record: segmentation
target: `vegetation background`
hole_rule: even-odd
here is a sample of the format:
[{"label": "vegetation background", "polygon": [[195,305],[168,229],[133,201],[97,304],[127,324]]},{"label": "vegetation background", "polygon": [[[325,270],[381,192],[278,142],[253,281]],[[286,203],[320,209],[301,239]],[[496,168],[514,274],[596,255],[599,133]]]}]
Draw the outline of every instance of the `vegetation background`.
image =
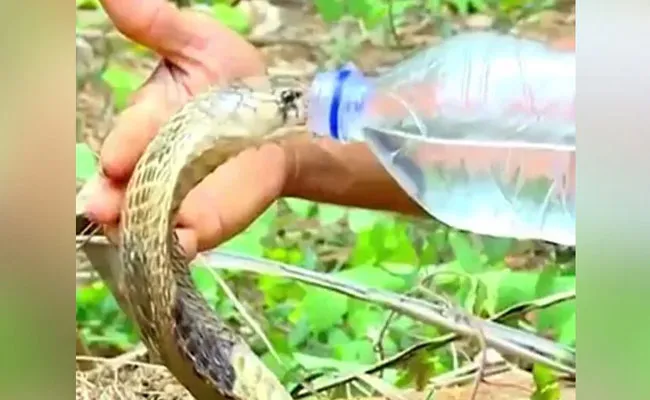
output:
[{"label": "vegetation background", "polygon": [[[545,243],[485,237],[456,230],[434,220],[413,219],[391,214],[315,203],[297,199],[281,199],[244,232],[219,248],[257,257],[262,257],[346,278],[364,285],[427,298],[433,290],[472,314],[488,318],[516,304],[539,301],[562,292],[575,290],[574,251]],[[464,30],[493,28],[544,40],[573,35],[573,2],[510,0],[316,0],[312,2],[296,0],[261,1],[199,0],[184,5],[201,8],[257,45],[265,55],[272,71],[308,75],[321,68],[331,68],[351,60],[366,71],[379,71],[427,45]],[[209,265],[198,265],[192,272],[199,289],[221,317],[237,328],[289,389],[316,372],[332,376],[363,370],[418,343],[444,335],[446,331],[397,315],[381,307],[286,279],[242,272],[216,271]],[[141,84],[157,60],[149,51],[124,39],[113,29],[96,0],[77,0],[77,62],[78,114],[76,174],[79,186],[96,171],[98,150],[116,114],[124,108],[132,92]],[[85,354],[103,358],[130,353],[139,343],[138,335],[104,284],[96,278],[81,254],[78,258],[77,323]],[[382,371],[382,379],[394,388],[426,388],[434,378],[456,371],[473,360],[480,350],[470,342],[459,342],[420,354]],[[566,345],[575,346],[575,300],[525,314],[511,325],[533,331]],[[557,399],[561,395],[556,382],[546,370],[537,369],[534,377],[537,386],[518,398]],[[138,393],[146,392],[142,382],[159,379],[151,373],[143,377],[107,376],[91,378],[106,385],[138,385]],[[240,305],[261,329],[257,333],[239,310]],[[423,280],[425,271],[438,270],[434,279]],[[225,281],[237,300],[223,292]],[[88,387],[77,396],[93,398]],[[349,393],[344,390],[330,395],[342,397]]]}]

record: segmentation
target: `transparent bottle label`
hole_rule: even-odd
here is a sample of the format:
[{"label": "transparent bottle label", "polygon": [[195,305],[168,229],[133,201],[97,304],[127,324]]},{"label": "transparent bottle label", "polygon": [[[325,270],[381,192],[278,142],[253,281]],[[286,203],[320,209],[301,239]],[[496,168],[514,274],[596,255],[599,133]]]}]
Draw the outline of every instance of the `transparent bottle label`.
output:
[{"label": "transparent bottle label", "polygon": [[521,239],[540,239],[567,245],[575,245],[575,152],[554,150],[495,148],[445,143],[399,135],[392,135],[373,130],[366,130],[367,140],[382,163],[409,195],[433,216],[448,225],[486,235],[510,237]]}]

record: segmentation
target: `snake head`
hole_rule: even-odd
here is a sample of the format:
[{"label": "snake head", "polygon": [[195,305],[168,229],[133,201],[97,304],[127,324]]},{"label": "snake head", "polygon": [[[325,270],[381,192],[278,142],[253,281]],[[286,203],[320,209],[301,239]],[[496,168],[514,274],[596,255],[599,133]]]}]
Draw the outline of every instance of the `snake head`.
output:
[{"label": "snake head", "polygon": [[252,104],[256,105],[258,124],[266,123],[268,127],[278,128],[288,128],[305,125],[307,118],[306,92],[308,85],[297,77],[277,75],[275,76],[253,77],[244,78],[233,83],[231,87],[238,92],[246,93]]}]

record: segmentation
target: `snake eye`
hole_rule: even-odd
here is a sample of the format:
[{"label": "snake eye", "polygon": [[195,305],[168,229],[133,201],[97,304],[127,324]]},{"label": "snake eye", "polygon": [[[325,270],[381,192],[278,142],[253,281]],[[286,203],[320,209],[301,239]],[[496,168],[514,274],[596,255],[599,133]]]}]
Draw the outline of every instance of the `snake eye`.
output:
[{"label": "snake eye", "polygon": [[283,104],[288,105],[292,104],[294,102],[302,96],[302,92],[290,89],[284,89],[280,94],[280,98]]},{"label": "snake eye", "polygon": [[282,116],[285,121],[288,119],[288,115],[290,111],[294,112],[296,117],[299,117],[299,108],[295,101],[302,97],[302,92],[297,90],[291,89],[285,89],[280,92],[279,96],[280,100],[280,107],[282,114]]}]

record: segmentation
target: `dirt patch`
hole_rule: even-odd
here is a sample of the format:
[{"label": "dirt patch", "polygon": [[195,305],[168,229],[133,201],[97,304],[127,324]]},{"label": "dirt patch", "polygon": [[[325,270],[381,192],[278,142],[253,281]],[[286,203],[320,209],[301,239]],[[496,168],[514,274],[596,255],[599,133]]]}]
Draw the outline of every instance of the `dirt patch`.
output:
[{"label": "dirt patch", "polygon": [[165,367],[148,364],[131,364],[115,365],[107,363],[99,363],[95,369],[83,372],[77,370],[76,377],[76,400],[110,400],[119,399],[138,400],[142,399],[155,400],[193,400],[193,398],[185,388],[178,383]]},{"label": "dirt patch", "polygon": [[[83,372],[77,370],[76,377],[76,400],[112,400],[116,399],[137,400],[194,400],[185,388],[180,385],[167,369],[161,366],[138,362],[114,363],[107,360],[96,363],[95,369]],[[485,382],[480,385],[475,400],[529,400],[534,390],[533,378],[530,374],[521,370],[512,370],[485,378]],[[467,400],[472,392],[472,382],[465,384],[436,390],[433,399],[438,400]],[[405,391],[401,394],[405,400],[426,400],[430,392]],[[576,388],[564,384],[561,390],[561,400],[576,400]],[[385,400],[385,397],[372,397],[365,400]]]}]

